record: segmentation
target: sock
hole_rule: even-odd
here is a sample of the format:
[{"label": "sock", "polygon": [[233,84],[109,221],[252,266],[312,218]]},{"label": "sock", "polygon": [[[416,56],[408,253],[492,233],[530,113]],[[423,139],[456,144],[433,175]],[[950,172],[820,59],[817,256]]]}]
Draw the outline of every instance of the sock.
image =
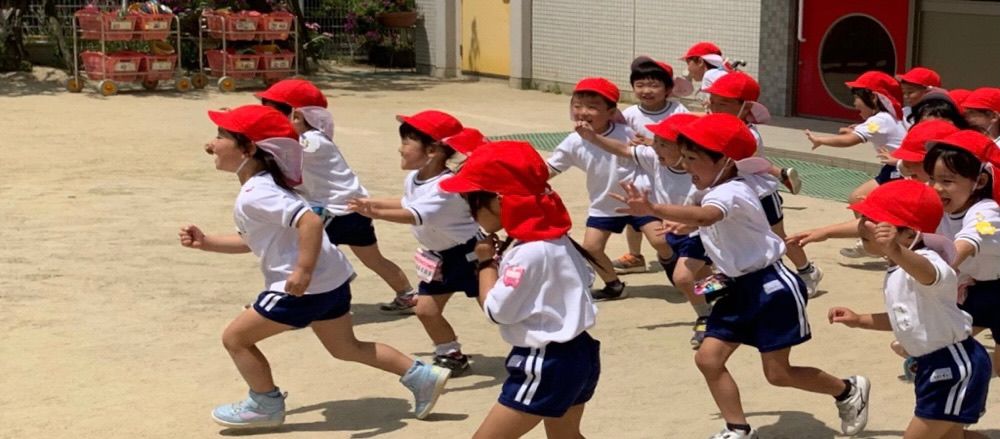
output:
[{"label": "sock", "polygon": [[397,292],[397,297],[411,296],[416,294],[416,291],[412,288],[402,292]]},{"label": "sock", "polygon": [[441,344],[435,346],[435,356],[441,356],[448,355],[455,352],[461,352],[461,344],[457,340],[450,342]]},{"label": "sock", "polygon": [[807,261],[806,264],[801,267],[797,267],[797,270],[798,274],[804,274],[811,273],[814,269],[813,263],[811,261]]},{"label": "sock", "polygon": [[726,422],[726,428],[731,431],[735,431],[739,430],[745,432],[743,433],[748,434],[751,432],[751,428],[749,424],[735,424]]},{"label": "sock", "polygon": [[658,258],[658,261],[663,268],[667,277],[669,281],[673,284],[673,273],[676,267],[678,258],[674,256],[670,257],[672,258],[666,259]]},{"label": "sock", "polygon": [[272,391],[259,393],[252,390],[249,391],[252,396],[259,396],[267,398],[280,398],[282,395],[279,388],[275,387]]},{"label": "sock", "polygon": [[712,309],[711,305],[706,303],[702,303],[698,304],[692,303],[692,307],[693,307],[698,317],[706,317],[710,315]]},{"label": "sock", "polygon": [[841,402],[847,399],[851,394],[854,387],[851,381],[847,379],[843,379],[845,386],[845,390],[839,395],[835,396],[835,400],[838,402]]}]

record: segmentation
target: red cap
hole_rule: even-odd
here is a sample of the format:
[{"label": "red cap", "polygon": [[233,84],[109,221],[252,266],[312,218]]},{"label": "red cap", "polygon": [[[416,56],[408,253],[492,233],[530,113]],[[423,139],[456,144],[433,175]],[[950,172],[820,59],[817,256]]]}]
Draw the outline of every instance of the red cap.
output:
[{"label": "red cap", "polygon": [[726,74],[718,79],[705,91],[718,96],[746,101],[756,101],[759,99],[761,90],[759,84],[749,75],[743,72],[735,71]]},{"label": "red cap", "polygon": [[572,225],[568,212],[559,196],[548,185],[549,172],[548,165],[529,143],[520,141],[500,141],[481,145],[469,158],[456,175],[440,182],[440,188],[446,192],[463,193],[478,191],[494,192],[502,196],[500,202],[501,209],[500,216],[501,223],[509,236],[522,241],[530,241],[554,239],[565,235]]},{"label": "red cap", "polygon": [[299,137],[286,116],[273,108],[261,105],[247,105],[224,111],[208,111],[209,118],[219,127],[231,132],[239,133],[247,137],[252,141],[256,142],[272,138],[288,138],[298,140]]},{"label": "red cap", "polygon": [[577,83],[574,89],[574,92],[588,91],[596,93],[615,103],[617,103],[620,97],[620,93],[618,87],[609,80],[599,77],[589,77],[581,80]]},{"label": "red cap", "polygon": [[897,76],[898,81],[928,87],[941,87],[941,79],[938,73],[930,69],[922,67],[915,67],[904,74],[898,75]]},{"label": "red cap", "polygon": [[435,141],[440,141],[447,137],[453,136],[460,133],[463,128],[462,124],[452,116],[446,113],[436,110],[426,110],[410,116],[397,115],[397,120],[402,123],[406,123],[412,126],[419,131],[429,136]]},{"label": "red cap", "polygon": [[672,142],[676,143],[680,128],[700,118],[701,117],[690,113],[679,113],[670,116],[655,124],[649,124],[644,126],[655,135]]},{"label": "red cap", "polygon": [[971,109],[992,111],[1000,113],[1000,89],[996,88],[982,87],[971,92],[971,94],[962,102],[961,106],[965,109]]},{"label": "red cap", "polygon": [[310,81],[298,79],[285,79],[274,84],[266,90],[255,94],[257,98],[270,100],[288,105],[294,108],[300,108],[310,106],[314,106],[327,108],[328,104],[326,99],[322,92]]},{"label": "red cap", "polygon": [[487,143],[487,139],[479,130],[472,128],[465,128],[457,134],[443,139],[442,142],[456,151],[466,156],[470,156],[474,150],[482,144]]},{"label": "red cap", "polygon": [[972,91],[967,89],[956,88],[954,89],[948,90],[948,94],[958,107],[960,111],[964,111],[964,103],[967,98],[971,95]]},{"label": "red cap", "polygon": [[903,99],[902,92],[899,82],[892,77],[885,73],[880,71],[868,71],[859,76],[856,80],[844,83],[851,88],[858,88],[867,89],[875,93],[881,94],[890,100],[891,106],[890,110],[894,111],[896,120],[902,118],[902,110],[901,103]]},{"label": "red cap", "polygon": [[707,55],[716,55],[721,56],[722,52],[720,48],[712,42],[699,42],[690,47],[684,56],[679,59],[683,60],[694,57],[701,57]]},{"label": "red cap", "polygon": [[960,130],[951,123],[943,120],[926,120],[915,125],[908,131],[899,148],[892,152],[892,157],[905,161],[912,162],[922,162],[926,154],[927,150],[926,143],[932,140],[944,138]]},{"label": "red cap", "polygon": [[720,113],[711,113],[680,128],[679,133],[701,147],[720,153],[729,158],[737,161],[751,157],[755,154],[757,146],[756,140],[743,121],[733,115]]},{"label": "red cap", "polygon": [[929,186],[915,180],[903,179],[886,183],[877,187],[863,200],[849,206],[850,209],[876,222],[886,222],[898,227],[907,227],[925,233],[935,233],[944,213],[942,203],[938,194]]},{"label": "red cap", "polygon": [[996,148],[995,144],[990,138],[975,130],[959,130],[945,137],[931,140],[927,143],[928,149],[938,146],[949,146],[967,151],[977,158],[980,162],[987,162],[991,157],[991,150]]},{"label": "red cap", "polygon": [[634,59],[630,67],[632,71],[637,70],[639,66],[646,63],[650,63],[654,64],[664,71],[668,77],[673,78],[674,74],[673,68],[668,64],[664,62],[658,61],[646,55],[642,55]]}]

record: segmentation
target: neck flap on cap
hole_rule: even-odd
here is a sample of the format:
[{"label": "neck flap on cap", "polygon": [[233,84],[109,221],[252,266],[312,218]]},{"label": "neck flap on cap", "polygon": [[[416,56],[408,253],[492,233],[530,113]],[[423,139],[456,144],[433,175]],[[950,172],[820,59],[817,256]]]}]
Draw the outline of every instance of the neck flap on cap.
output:
[{"label": "neck flap on cap", "polygon": [[303,152],[300,143],[296,140],[279,136],[278,138],[269,138],[254,142],[258,148],[260,148],[271,154],[274,158],[285,177],[285,181],[292,187],[302,184],[302,164]]},{"label": "neck flap on cap", "polygon": [[326,136],[329,140],[333,141],[334,131],[334,123],[332,115],[326,108],[315,106],[307,106],[296,109],[300,111],[306,122],[312,127],[318,130]]}]

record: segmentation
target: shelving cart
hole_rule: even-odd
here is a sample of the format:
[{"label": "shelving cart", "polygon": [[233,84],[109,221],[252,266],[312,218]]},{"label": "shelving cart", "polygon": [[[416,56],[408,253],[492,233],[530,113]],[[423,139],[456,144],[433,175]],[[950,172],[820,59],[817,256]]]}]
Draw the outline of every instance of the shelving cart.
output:
[{"label": "shelving cart", "polygon": [[[217,78],[217,86],[223,93],[235,90],[237,80],[263,79],[264,83],[269,85],[281,79],[298,74],[299,53],[298,48],[298,24],[297,17],[291,13],[280,11],[262,14],[250,11],[222,14],[211,11],[203,11],[199,22],[199,51],[203,54],[199,59],[199,72],[193,76],[194,87],[201,88],[207,84],[209,77]],[[255,41],[259,43],[255,48],[254,53],[239,53],[230,47],[230,41]],[[293,39],[292,50],[278,48],[273,42],[278,41],[287,41]],[[222,48],[205,49],[205,39],[217,40]],[[271,42],[268,46],[262,43]]]}]

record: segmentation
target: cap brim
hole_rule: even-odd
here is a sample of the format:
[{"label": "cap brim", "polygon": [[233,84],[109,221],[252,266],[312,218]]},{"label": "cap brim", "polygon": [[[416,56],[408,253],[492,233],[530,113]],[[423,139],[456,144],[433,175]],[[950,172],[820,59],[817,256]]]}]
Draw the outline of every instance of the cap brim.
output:
[{"label": "cap brim", "polygon": [[225,111],[208,111],[208,115],[210,119],[215,125],[228,131],[237,132],[242,132],[242,127],[234,121],[229,112]]},{"label": "cap brim", "polygon": [[897,149],[891,153],[891,157],[904,161],[911,162],[922,162],[926,154],[920,154],[916,152],[901,149]]},{"label": "cap brim", "polygon": [[446,192],[453,193],[465,193],[479,191],[484,189],[479,185],[466,178],[460,174],[457,174],[441,181],[439,184],[440,189]]},{"label": "cap brim", "polygon": [[675,131],[671,132],[668,128],[662,127],[658,124],[649,124],[645,125],[646,130],[647,129],[656,136],[657,136],[672,142],[677,142],[677,132]]},{"label": "cap brim", "polygon": [[849,209],[876,222],[886,222],[896,226],[902,226],[901,221],[898,219],[880,209],[876,206],[868,204],[863,200],[862,201],[849,205],[848,208]]},{"label": "cap brim", "polygon": [[850,88],[863,88],[865,89],[869,88],[867,85],[862,83],[858,81],[847,81],[849,82],[845,82],[845,85]]}]

